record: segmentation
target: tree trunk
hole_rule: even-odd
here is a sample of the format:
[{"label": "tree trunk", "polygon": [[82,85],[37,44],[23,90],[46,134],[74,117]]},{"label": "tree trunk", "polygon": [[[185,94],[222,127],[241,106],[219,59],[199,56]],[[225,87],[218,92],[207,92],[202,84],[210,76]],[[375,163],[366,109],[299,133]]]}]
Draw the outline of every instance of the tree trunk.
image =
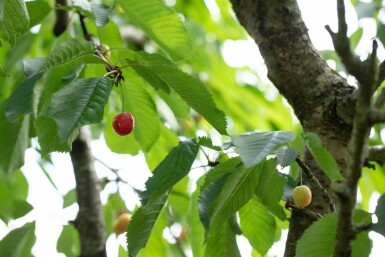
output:
[{"label": "tree trunk", "polygon": [[72,150],[70,154],[74,170],[76,182],[77,199],[79,207],[79,211],[74,223],[79,233],[81,250],[80,257],[107,257],[105,245],[106,240],[105,235],[105,228],[103,215],[103,211],[100,199],[100,190],[99,181],[95,171],[94,160],[90,147],[91,138],[90,137],[90,132],[88,127],[82,127],[77,138],[72,145]]},{"label": "tree trunk", "polygon": [[[345,175],[348,162],[348,145],[351,135],[356,95],[356,89],[348,85],[346,81],[327,65],[312,44],[298,6],[296,0],[231,0],[235,12],[240,22],[257,44],[267,66],[269,78],[282,95],[288,100],[301,123],[305,132],[314,132],[318,134],[324,146],[329,150],[336,160],[343,175]],[[315,219],[300,210],[292,211],[290,228],[285,253],[285,257],[295,256],[295,244],[305,230]],[[320,214],[324,214],[331,211],[327,203],[323,200],[321,191],[305,177],[303,182],[311,188],[313,195],[313,201],[309,209]],[[330,181],[318,166],[306,149],[304,160],[323,186],[332,194]]]}]

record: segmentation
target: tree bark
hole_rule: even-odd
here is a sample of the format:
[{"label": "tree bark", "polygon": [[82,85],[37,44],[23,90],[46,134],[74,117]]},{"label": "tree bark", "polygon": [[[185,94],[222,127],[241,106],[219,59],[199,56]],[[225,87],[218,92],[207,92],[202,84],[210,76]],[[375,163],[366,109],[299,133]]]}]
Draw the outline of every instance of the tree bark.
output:
[{"label": "tree bark", "polygon": [[[295,0],[231,0],[235,12],[240,22],[257,44],[267,66],[269,78],[282,95],[288,100],[301,123],[305,132],[314,132],[318,134],[324,146],[329,150],[336,160],[343,175],[347,175],[346,172],[348,164],[348,144],[352,131],[352,122],[354,118],[354,109],[356,98],[356,89],[348,85],[347,81],[330,68],[314,47],[310,39],[305,25],[302,19],[298,5]],[[296,243],[306,228],[314,222],[314,218],[300,210],[292,211],[290,228],[285,253],[285,257],[294,256]],[[322,197],[322,192],[305,177],[303,182],[311,188],[313,195],[313,200],[308,209],[321,214],[331,212],[330,208]],[[331,182],[322,171],[305,148],[304,161],[324,187],[337,200],[331,189]],[[337,211],[339,206],[337,201]]]},{"label": "tree bark", "polygon": [[107,257],[105,245],[106,239],[102,205],[100,199],[100,190],[99,181],[95,171],[94,160],[90,147],[90,132],[88,127],[82,127],[77,138],[72,145],[72,150],[70,154],[75,174],[77,198],[79,207],[79,211],[74,223],[79,233],[80,239],[80,257]]}]

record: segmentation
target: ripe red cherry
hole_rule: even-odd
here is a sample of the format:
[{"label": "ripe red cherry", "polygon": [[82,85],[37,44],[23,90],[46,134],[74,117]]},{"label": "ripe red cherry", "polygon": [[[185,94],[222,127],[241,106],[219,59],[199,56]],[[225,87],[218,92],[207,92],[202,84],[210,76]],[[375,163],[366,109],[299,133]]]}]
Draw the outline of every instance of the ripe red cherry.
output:
[{"label": "ripe red cherry", "polygon": [[135,122],[134,118],[131,113],[127,112],[122,112],[114,117],[112,125],[115,132],[119,135],[124,136],[130,134],[134,128],[135,124]]}]

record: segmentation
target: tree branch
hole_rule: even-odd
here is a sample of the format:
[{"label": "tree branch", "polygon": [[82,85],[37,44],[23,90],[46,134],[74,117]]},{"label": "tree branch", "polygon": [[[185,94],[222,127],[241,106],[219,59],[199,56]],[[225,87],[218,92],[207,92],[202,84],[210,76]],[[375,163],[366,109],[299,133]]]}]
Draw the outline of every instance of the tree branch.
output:
[{"label": "tree branch", "polygon": [[351,243],[356,235],[354,229],[353,216],[356,202],[357,188],[358,182],[361,175],[361,170],[364,165],[367,149],[367,142],[372,124],[370,114],[372,93],[377,81],[377,68],[376,61],[377,43],[374,39],[373,44],[372,53],[365,62],[366,78],[360,81],[359,86],[353,126],[352,136],[348,146],[349,158],[348,175],[346,180],[340,185],[345,188],[336,194],[340,197],[340,203],[341,207],[339,213],[338,219],[336,240],[333,257],[351,257]]},{"label": "tree branch", "polygon": [[334,33],[329,26],[324,26],[329,33],[331,37],[336,51],[340,57],[342,62],[346,68],[349,74],[353,75],[360,83],[364,83],[367,78],[367,72],[365,68],[365,64],[352,52],[349,39],[347,35],[347,26],[345,14],[345,9],[344,0],[337,0],[338,25],[338,32]]},{"label": "tree branch", "polygon": [[[385,88],[383,88],[380,93],[374,105],[374,107],[378,109],[382,108],[382,107],[385,103]],[[381,78],[381,74],[380,74],[379,79],[379,83],[380,83],[384,80],[382,79]]]},{"label": "tree branch", "polygon": [[106,241],[103,211],[100,199],[100,189],[97,176],[96,175],[93,156],[89,145],[91,141],[89,127],[82,127],[80,130],[79,135],[72,145],[72,150],[70,153],[75,175],[76,185],[77,199],[79,207],[79,211],[75,220],[74,223],[79,233],[81,249],[80,256],[83,257],[107,257],[105,246]]},{"label": "tree branch", "polygon": [[[301,123],[305,132],[313,132],[319,135],[323,144],[332,154],[336,160],[341,171],[346,171],[348,161],[347,152],[347,146],[350,138],[354,114],[355,96],[356,89],[348,85],[345,79],[327,65],[311,42],[296,0],[231,0],[237,18],[257,44],[268,70],[268,77],[283,96],[287,99]],[[291,217],[288,240],[286,244],[285,257],[291,257],[295,256],[296,243],[307,227],[311,225],[314,220],[311,216],[303,212],[293,210]],[[323,193],[319,186],[315,185],[313,181],[308,180],[304,183],[311,183],[314,197],[309,209],[314,212],[323,214],[331,211],[330,207],[322,197]],[[325,190],[330,190],[330,181],[310,155],[304,154],[304,161]]]},{"label": "tree branch", "polygon": [[[64,10],[58,9],[56,9],[56,21],[54,25],[53,31],[55,36],[57,37],[61,35],[67,28],[68,23],[69,21],[68,12]],[[67,0],[56,0],[56,7],[65,6],[67,6]]]},{"label": "tree branch", "polygon": [[382,146],[372,146],[368,148],[368,155],[366,161],[372,161],[376,162],[381,165],[384,165],[385,163],[385,145],[380,145]]},{"label": "tree branch", "polygon": [[300,167],[304,173],[313,183],[317,185],[320,191],[322,192],[322,196],[325,201],[329,206],[330,210],[333,212],[335,212],[335,205],[333,200],[329,193],[327,191],[321,184],[310,169],[302,160],[298,155],[295,160]]}]

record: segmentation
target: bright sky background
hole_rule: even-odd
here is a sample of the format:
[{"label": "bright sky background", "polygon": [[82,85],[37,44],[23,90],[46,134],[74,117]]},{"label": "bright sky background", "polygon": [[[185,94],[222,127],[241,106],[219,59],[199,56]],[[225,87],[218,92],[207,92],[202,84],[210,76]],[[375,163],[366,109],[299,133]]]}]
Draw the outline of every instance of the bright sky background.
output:
[{"label": "bright sky background", "polygon": [[[34,206],[33,212],[20,220],[10,223],[11,228],[19,227],[26,221],[36,220],[36,228],[37,242],[32,252],[38,257],[52,257],[65,256],[56,252],[56,241],[60,234],[62,225],[75,218],[78,207],[74,205],[62,210],[63,201],[61,197],[75,186],[75,182],[69,154],[52,153],[53,166],[48,166],[47,170],[57,186],[59,194],[53,187],[47,179],[36,162],[40,155],[36,151],[28,149],[25,158],[26,164],[22,170],[30,184],[28,201]],[[335,30],[337,25],[335,0],[298,0],[303,17],[309,29],[310,35],[316,48],[321,50],[333,49],[331,39],[324,26],[328,24]],[[93,152],[96,157],[111,167],[120,169],[120,174],[136,188],[144,189],[144,183],[151,174],[146,165],[143,155],[136,157],[125,155],[112,154],[102,139],[93,143]],[[252,40],[246,41],[229,41],[224,44],[223,53],[226,61],[229,65],[237,67],[247,65],[260,72],[262,77],[266,75],[266,69],[260,56],[258,49]],[[358,24],[353,7],[348,3],[347,8],[347,17],[349,26],[349,33],[354,32],[359,25],[365,28],[363,38],[358,47],[358,54],[366,54],[370,51],[371,41],[375,34],[375,25],[370,21],[363,21]],[[371,257],[383,256],[383,247],[385,243],[385,238],[371,231],[370,236],[375,241]],[[287,234],[285,230],[281,239],[269,252],[267,256],[282,256]],[[127,200],[129,210],[133,210],[139,201],[135,202],[131,199],[137,199],[132,190],[127,186],[123,186],[122,191]],[[117,256],[117,240],[113,234],[108,240],[107,245],[109,252],[108,256],[113,257]],[[245,238],[238,238],[241,246],[242,256],[250,257],[250,248]],[[111,172],[101,164],[96,162],[98,175],[112,176]],[[211,12],[215,17],[216,5],[214,0],[204,0]],[[0,221],[0,239],[10,230]],[[379,194],[375,194],[371,200],[370,211],[374,211]],[[385,51],[381,45],[378,51],[381,60],[385,55]],[[114,192],[117,188],[112,185],[109,189]],[[102,201],[106,203],[106,195],[102,195]],[[120,236],[119,241],[124,244],[124,237]],[[265,76],[264,80],[268,81]]]}]

